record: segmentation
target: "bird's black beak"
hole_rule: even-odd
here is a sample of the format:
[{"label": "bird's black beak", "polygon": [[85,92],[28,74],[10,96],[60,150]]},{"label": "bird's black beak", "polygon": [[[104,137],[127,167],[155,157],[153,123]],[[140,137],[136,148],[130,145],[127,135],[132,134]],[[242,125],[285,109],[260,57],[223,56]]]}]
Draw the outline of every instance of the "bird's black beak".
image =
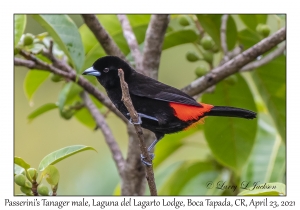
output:
[{"label": "bird's black beak", "polygon": [[94,67],[91,67],[87,69],[83,72],[83,75],[92,75],[97,77],[101,75],[101,73],[93,68]]}]

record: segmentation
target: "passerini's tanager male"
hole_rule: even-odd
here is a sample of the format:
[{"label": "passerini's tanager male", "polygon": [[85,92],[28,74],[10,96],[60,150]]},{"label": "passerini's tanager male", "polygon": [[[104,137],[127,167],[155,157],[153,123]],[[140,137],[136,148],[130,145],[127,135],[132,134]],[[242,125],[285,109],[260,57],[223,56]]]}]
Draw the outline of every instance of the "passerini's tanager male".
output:
[{"label": "passerini's tanager male", "polygon": [[[198,102],[187,94],[175,88],[160,82],[137,72],[126,62],[118,57],[114,56],[105,56],[95,61],[92,67],[83,72],[84,75],[91,75],[95,76],[101,85],[106,89],[108,96],[119,111],[130,121],[130,117],[128,111],[122,101],[122,93],[118,71],[121,68],[124,72],[124,78],[128,85],[131,99],[134,107],[138,113],[140,118],[140,123],[142,127],[155,133],[157,139],[149,146],[148,151],[150,152],[157,142],[164,137],[164,135],[181,131],[187,129],[194,124],[198,122],[203,118],[207,116],[214,116],[237,117],[241,118],[252,119],[256,117],[256,113],[245,109],[223,106],[215,106]],[[149,165],[142,157],[143,164]],[[153,157],[153,153],[149,154]]]}]

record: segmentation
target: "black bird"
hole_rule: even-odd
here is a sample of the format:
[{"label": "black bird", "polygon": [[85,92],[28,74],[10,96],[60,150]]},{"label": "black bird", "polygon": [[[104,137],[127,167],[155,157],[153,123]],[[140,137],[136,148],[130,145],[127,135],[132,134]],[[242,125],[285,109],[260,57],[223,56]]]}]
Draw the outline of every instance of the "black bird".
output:
[{"label": "black bird", "polygon": [[[139,73],[133,69],[130,65],[118,57],[114,56],[105,56],[95,61],[92,67],[83,72],[84,75],[91,75],[95,76],[101,85],[106,89],[108,96],[119,111],[130,121],[130,117],[128,111],[121,100],[122,94],[118,72],[120,68],[124,71],[124,78],[128,85],[130,95],[133,105],[137,112],[138,112],[141,126],[155,133],[157,139],[147,148],[149,153],[159,140],[163,138],[165,134],[173,133],[188,129],[192,125],[200,121],[202,117],[211,116],[216,116],[237,117],[241,118],[252,119],[256,117],[256,113],[245,109],[223,106],[215,106],[198,102],[188,95],[181,91],[175,88],[165,84]],[[142,162],[147,165],[149,165],[142,156]],[[150,153],[150,157],[154,157],[153,153]]]}]

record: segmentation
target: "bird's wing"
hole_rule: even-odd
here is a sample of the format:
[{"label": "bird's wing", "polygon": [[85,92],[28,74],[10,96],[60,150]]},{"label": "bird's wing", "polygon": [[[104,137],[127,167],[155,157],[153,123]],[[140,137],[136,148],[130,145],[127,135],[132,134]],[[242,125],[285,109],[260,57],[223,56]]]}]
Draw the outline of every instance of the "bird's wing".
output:
[{"label": "bird's wing", "polygon": [[150,98],[152,99],[164,101],[177,103],[196,106],[201,107],[202,106],[191,97],[183,92],[175,88],[162,83],[149,77],[139,74],[138,74],[133,77],[132,77],[130,82],[128,83],[129,87],[129,92],[132,94],[137,96]]}]

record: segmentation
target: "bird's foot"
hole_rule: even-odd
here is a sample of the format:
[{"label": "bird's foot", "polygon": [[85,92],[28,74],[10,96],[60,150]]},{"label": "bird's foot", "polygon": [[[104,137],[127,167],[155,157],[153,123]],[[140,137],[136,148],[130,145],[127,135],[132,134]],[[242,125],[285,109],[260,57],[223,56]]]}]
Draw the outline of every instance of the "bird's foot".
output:
[{"label": "bird's foot", "polygon": [[[151,166],[152,164],[146,161],[144,156],[141,154],[141,160],[143,164],[147,166]],[[153,160],[155,155],[153,154],[155,153],[149,153],[150,159]]]},{"label": "bird's foot", "polygon": [[[129,123],[134,125],[138,125],[142,124],[142,122],[140,114],[138,112],[138,122],[135,123],[134,121],[133,123],[131,118],[129,119]],[[127,113],[128,116],[130,116],[130,113]]]},{"label": "bird's foot", "polygon": [[[152,117],[148,115],[142,113],[138,113],[138,122],[136,123],[132,122],[132,120],[130,117],[129,123],[131,124],[138,125],[142,124],[142,120],[141,119],[142,117],[145,118],[153,120],[158,121],[158,119],[154,117]],[[128,116],[130,116],[130,113],[127,113]]]}]

